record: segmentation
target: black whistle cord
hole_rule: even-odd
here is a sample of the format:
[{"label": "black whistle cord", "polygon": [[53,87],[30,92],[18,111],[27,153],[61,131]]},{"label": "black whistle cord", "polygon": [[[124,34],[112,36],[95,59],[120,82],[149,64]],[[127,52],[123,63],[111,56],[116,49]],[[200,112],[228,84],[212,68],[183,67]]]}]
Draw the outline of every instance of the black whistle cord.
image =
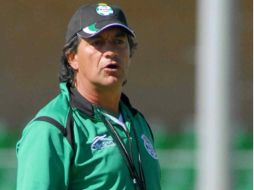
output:
[{"label": "black whistle cord", "polygon": [[[131,176],[133,180],[133,182],[136,188],[137,189],[141,190],[145,190],[144,183],[143,175],[143,171],[141,171],[141,175],[142,177],[139,176],[137,171],[136,170],[134,163],[125,147],[121,139],[116,131],[112,125],[108,120],[103,117],[105,116],[100,116],[102,120],[106,125],[111,133],[114,140],[117,144],[120,150],[120,151],[125,159]],[[139,163],[141,158],[139,153]],[[139,166],[139,169],[141,169],[142,166]],[[136,133],[135,136],[136,138]],[[139,152],[139,147],[138,150]]]}]

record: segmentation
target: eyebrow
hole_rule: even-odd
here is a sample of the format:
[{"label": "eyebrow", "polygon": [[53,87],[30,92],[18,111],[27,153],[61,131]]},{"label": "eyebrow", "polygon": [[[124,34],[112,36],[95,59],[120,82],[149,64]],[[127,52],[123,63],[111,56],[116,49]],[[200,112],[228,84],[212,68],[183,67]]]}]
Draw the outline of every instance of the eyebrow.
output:
[{"label": "eyebrow", "polygon": [[121,30],[117,32],[115,36],[118,37],[122,37],[127,36],[127,32],[123,30]]}]

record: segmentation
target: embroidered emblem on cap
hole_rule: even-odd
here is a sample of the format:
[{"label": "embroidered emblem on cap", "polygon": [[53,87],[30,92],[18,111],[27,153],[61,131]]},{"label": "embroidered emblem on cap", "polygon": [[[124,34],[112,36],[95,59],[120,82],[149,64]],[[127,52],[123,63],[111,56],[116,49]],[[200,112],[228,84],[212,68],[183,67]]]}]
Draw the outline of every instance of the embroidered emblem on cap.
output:
[{"label": "embroidered emblem on cap", "polygon": [[95,34],[99,29],[96,28],[96,24],[95,23],[93,24],[88,26],[84,28],[83,29],[84,32],[90,34]]},{"label": "embroidered emblem on cap", "polygon": [[96,9],[96,11],[99,15],[104,16],[108,16],[112,14],[114,13],[112,12],[114,12],[112,8],[106,4],[102,3],[98,4],[98,5]]},{"label": "embroidered emblem on cap", "polygon": [[148,136],[147,138],[144,134],[140,137],[143,139],[145,149],[146,149],[150,156],[154,158],[154,159],[158,159],[158,157],[152,144],[148,138]]}]

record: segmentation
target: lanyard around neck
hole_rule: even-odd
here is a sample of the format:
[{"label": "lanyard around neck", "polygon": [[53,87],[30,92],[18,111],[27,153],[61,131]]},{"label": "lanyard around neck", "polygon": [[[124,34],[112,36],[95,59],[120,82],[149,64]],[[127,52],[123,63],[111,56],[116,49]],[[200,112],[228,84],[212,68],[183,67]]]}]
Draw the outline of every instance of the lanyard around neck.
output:
[{"label": "lanyard around neck", "polygon": [[[139,164],[140,176],[136,169],[132,158],[129,154],[124,145],[120,137],[110,122],[105,118],[103,114],[100,114],[100,117],[103,122],[106,125],[110,132],[114,140],[117,144],[119,148],[121,153],[125,159],[131,176],[134,184],[136,188],[141,190],[145,190],[145,186],[144,177],[143,171],[141,163],[140,149],[138,145],[138,152]],[[138,141],[137,136],[135,130],[134,131],[136,140]]]}]

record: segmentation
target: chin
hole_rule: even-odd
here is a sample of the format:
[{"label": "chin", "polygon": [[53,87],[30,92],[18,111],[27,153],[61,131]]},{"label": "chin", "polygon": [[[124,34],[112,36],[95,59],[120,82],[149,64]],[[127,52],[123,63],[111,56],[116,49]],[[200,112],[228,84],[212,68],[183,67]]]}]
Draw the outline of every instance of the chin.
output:
[{"label": "chin", "polygon": [[109,80],[103,84],[105,85],[103,86],[112,87],[118,88],[122,86],[123,82],[123,80],[117,80],[119,79],[115,80],[117,79],[111,79],[113,80]]}]

